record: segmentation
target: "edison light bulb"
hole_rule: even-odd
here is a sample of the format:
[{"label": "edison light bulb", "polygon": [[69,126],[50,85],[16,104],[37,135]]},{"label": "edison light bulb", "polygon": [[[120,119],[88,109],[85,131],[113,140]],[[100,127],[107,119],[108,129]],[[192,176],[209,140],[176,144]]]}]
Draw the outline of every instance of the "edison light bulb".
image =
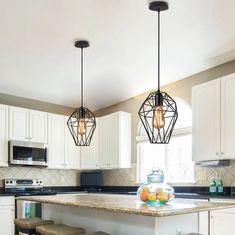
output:
[{"label": "edison light bulb", "polygon": [[154,128],[159,129],[163,128],[165,124],[164,112],[162,106],[157,106],[154,111],[153,122],[153,124]]},{"label": "edison light bulb", "polygon": [[78,129],[78,133],[82,136],[86,134],[86,122],[84,118],[82,118],[79,120]]}]

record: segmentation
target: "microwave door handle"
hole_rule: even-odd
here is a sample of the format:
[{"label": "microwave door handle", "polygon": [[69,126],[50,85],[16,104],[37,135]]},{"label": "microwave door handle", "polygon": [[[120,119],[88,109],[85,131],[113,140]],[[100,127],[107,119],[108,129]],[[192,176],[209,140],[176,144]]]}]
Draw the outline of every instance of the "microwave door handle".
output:
[{"label": "microwave door handle", "polygon": [[47,148],[45,148],[45,161],[47,164]]}]

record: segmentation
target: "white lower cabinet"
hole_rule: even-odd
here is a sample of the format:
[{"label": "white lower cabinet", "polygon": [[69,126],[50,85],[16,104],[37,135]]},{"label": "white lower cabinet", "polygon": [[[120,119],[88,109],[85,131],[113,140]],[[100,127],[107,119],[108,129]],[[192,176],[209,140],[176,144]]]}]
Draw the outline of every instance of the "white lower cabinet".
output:
[{"label": "white lower cabinet", "polygon": [[49,116],[48,121],[49,119],[48,127],[49,125],[48,134],[49,139],[48,146],[48,167],[54,169],[79,169],[80,167],[79,162],[80,164],[80,150],[75,144],[66,124],[68,117],[66,116],[54,114],[49,114]]},{"label": "white lower cabinet", "polygon": [[[229,209],[224,209],[215,211],[211,211],[210,216],[210,235],[218,235],[233,234],[233,232],[235,228],[234,222],[235,220],[235,208],[231,208]],[[216,202],[220,202],[235,203],[235,200],[217,199],[212,199],[209,201]]]},{"label": "white lower cabinet", "polygon": [[14,235],[14,227],[15,209],[15,202],[14,197],[7,197],[4,196],[0,197],[0,226],[1,230],[0,234],[5,235]]},{"label": "white lower cabinet", "polygon": [[210,221],[210,235],[220,235],[231,234],[231,231],[234,231],[235,225],[234,227],[235,216],[235,212],[233,213],[229,213],[229,211],[223,213],[222,211],[220,212],[211,212]]}]

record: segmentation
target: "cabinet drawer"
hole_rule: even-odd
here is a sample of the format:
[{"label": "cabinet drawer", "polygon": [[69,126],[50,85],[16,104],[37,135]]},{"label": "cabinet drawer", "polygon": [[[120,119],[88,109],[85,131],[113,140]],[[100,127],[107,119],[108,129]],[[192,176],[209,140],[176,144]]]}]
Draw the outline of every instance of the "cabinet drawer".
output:
[{"label": "cabinet drawer", "polygon": [[0,206],[14,206],[15,204],[15,198],[11,196],[0,196]]}]

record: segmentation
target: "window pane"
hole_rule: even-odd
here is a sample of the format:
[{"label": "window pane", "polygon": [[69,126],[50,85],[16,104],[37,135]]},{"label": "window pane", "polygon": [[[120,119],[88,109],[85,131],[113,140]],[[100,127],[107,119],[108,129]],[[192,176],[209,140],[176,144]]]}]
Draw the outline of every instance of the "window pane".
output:
[{"label": "window pane", "polygon": [[166,153],[167,163],[167,173],[168,173],[167,177],[169,182],[190,182],[194,181],[194,164],[191,159],[192,151],[192,135],[190,134],[185,134],[187,135],[176,136],[172,136],[170,143],[167,147]]},{"label": "window pane", "polygon": [[147,176],[150,172],[151,173],[153,167],[158,167],[165,172],[165,167],[166,169],[165,162],[165,145],[150,144],[149,142],[146,142],[138,144],[140,161],[139,164],[140,171],[139,174],[139,180],[142,182],[147,182]]}]

